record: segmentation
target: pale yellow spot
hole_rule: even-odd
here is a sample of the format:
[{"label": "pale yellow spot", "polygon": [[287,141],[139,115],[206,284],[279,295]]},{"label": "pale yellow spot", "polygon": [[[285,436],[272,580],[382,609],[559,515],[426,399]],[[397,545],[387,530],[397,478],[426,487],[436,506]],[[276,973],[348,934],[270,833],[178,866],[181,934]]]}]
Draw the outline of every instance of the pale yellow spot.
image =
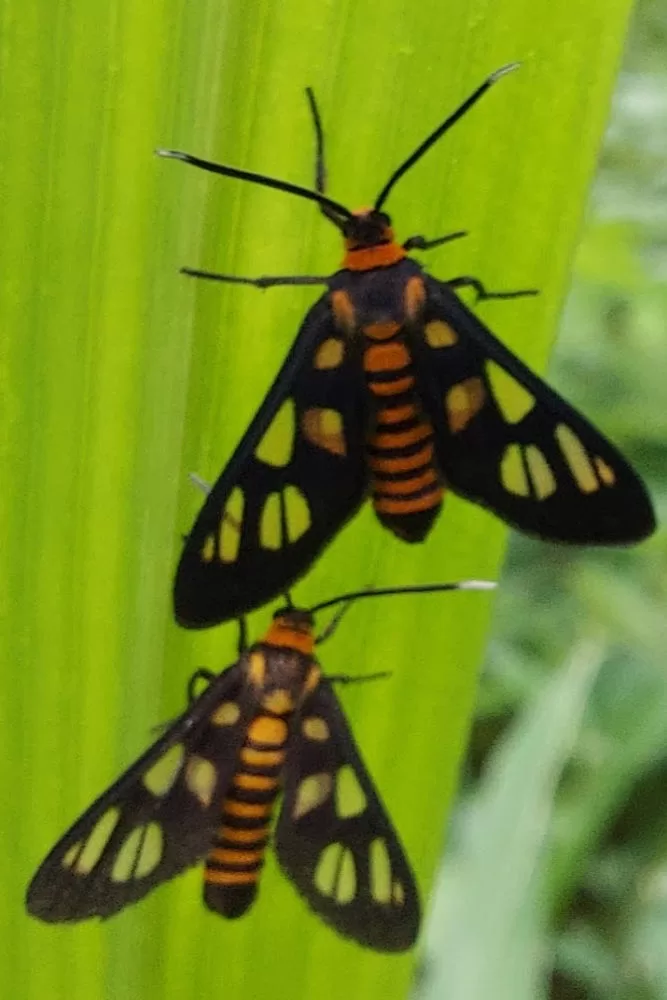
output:
[{"label": "pale yellow spot", "polygon": [[74,869],[77,874],[87,875],[94,869],[109,841],[120,817],[120,810],[116,807],[111,807],[98,821],[89,836],[76,862]]},{"label": "pale yellow spot", "polygon": [[504,418],[508,423],[515,424],[522,420],[531,410],[535,404],[535,398],[528,390],[504,369],[490,359],[486,364],[486,371],[494,396]]},{"label": "pale yellow spot", "polygon": [[389,854],[384,839],[377,838],[371,842],[369,854],[370,868],[370,887],[373,898],[379,903],[385,904],[390,902],[392,893],[391,870],[391,864]]},{"label": "pale yellow spot", "polygon": [[328,739],[330,735],[329,726],[323,718],[316,716],[309,716],[302,721],[302,731],[304,736],[308,739],[318,741],[324,741]]},{"label": "pale yellow spot", "polygon": [[303,413],[301,420],[303,434],[311,443],[336,455],[342,456],[346,455],[346,446],[342,415],[336,410],[324,408],[310,408]]},{"label": "pale yellow spot", "polygon": [[260,543],[263,548],[275,551],[281,548],[282,542],[281,507],[281,496],[277,491],[267,495],[260,519]]},{"label": "pale yellow spot", "polygon": [[147,875],[157,867],[162,855],[162,834],[161,827],[156,822],[134,828],[124,841],[116,857],[111,874],[111,879],[116,882],[125,882],[132,878],[141,878]]},{"label": "pale yellow spot", "polygon": [[392,895],[393,901],[396,905],[401,906],[405,903],[405,894],[403,886],[399,881],[394,881],[392,888]]},{"label": "pale yellow spot", "polygon": [[545,499],[555,492],[557,485],[553,472],[541,450],[532,444],[525,447],[525,456],[534,492],[539,501]]},{"label": "pale yellow spot", "polygon": [[356,892],[356,876],[354,858],[351,851],[345,848],[339,843],[328,844],[321,854],[315,871],[314,880],[315,886],[323,895],[331,897],[341,904],[349,903],[354,897]]},{"label": "pale yellow spot", "polygon": [[301,782],[297,790],[292,816],[295,821],[319,806],[328,799],[332,791],[332,779],[330,773],[323,772],[310,775]]},{"label": "pale yellow spot", "polygon": [[507,491],[519,496],[527,497],[529,493],[529,486],[522,458],[520,446],[516,443],[508,445],[500,464],[500,475],[502,483]]},{"label": "pale yellow spot", "polygon": [[215,551],[215,539],[213,535],[209,534],[206,538],[203,546],[201,550],[201,557],[204,562],[208,563],[212,561]]},{"label": "pale yellow spot", "polygon": [[352,852],[345,848],[342,853],[342,858],[337,883],[335,897],[337,902],[341,904],[349,903],[355,897],[356,891],[356,875],[354,859]]},{"label": "pale yellow spot", "polygon": [[457,433],[466,428],[471,419],[479,412],[485,403],[486,395],[483,382],[478,376],[474,376],[452,386],[445,397],[445,404],[450,429],[453,434]]},{"label": "pale yellow spot", "polygon": [[184,756],[184,748],[182,744],[175,744],[166,751],[163,755],[143,776],[142,780],[144,785],[153,795],[162,797],[171,789],[178,775]]},{"label": "pale yellow spot", "polygon": [[458,336],[451,326],[443,321],[435,319],[427,323],[425,327],[425,336],[428,344],[433,348],[439,348],[452,346],[458,342]]},{"label": "pale yellow spot", "polygon": [[223,702],[215,711],[210,718],[211,723],[218,726],[227,726],[234,725],[238,720],[240,716],[240,710],[238,705],[234,702]]},{"label": "pale yellow spot", "polygon": [[288,540],[292,543],[298,540],[308,529],[311,523],[310,511],[308,503],[302,492],[295,485],[288,485],[284,491]]},{"label": "pale yellow spot", "polygon": [[326,846],[320,855],[315,872],[314,881],[316,887],[324,896],[332,896],[334,891],[338,872],[341,852],[343,849],[342,845],[338,843],[332,843]]},{"label": "pale yellow spot", "polygon": [[289,691],[285,689],[276,689],[264,695],[262,699],[262,704],[265,709],[279,715],[285,714],[294,708],[294,701]]},{"label": "pale yellow spot", "polygon": [[580,490],[585,493],[593,493],[600,487],[593,467],[586,451],[577,435],[566,424],[559,424],[556,428],[555,435],[559,445]]},{"label": "pale yellow spot", "polygon": [[314,363],[315,369],[332,369],[338,367],[342,362],[344,355],[344,345],[343,341],[337,338],[329,338],[320,345],[315,355]]},{"label": "pale yellow spot", "polygon": [[211,804],[213,793],[215,789],[217,774],[216,768],[209,760],[193,753],[188,759],[185,772],[185,781],[188,788],[206,809]]},{"label": "pale yellow spot", "polygon": [[78,841],[70,847],[62,859],[61,863],[63,867],[70,868],[73,864],[81,847],[82,841]]},{"label": "pale yellow spot", "polygon": [[227,500],[220,524],[219,539],[219,550],[220,558],[223,562],[230,563],[236,560],[240,544],[245,500],[243,490],[237,486],[232,489]]},{"label": "pale yellow spot", "polygon": [[276,467],[283,467],[289,463],[293,451],[295,424],[295,407],[293,399],[287,399],[279,409],[256,449],[255,454],[256,458],[268,465]]},{"label": "pale yellow spot", "polygon": [[616,481],[616,477],[614,471],[601,457],[597,456],[594,460],[596,469],[603,484],[607,486],[613,486]]},{"label": "pale yellow spot", "polygon": [[251,682],[258,688],[263,688],[266,670],[266,662],[263,652],[255,651],[250,654],[248,671]]},{"label": "pale yellow spot", "polygon": [[366,808],[366,797],[359,783],[354,771],[350,765],[345,765],[338,770],[336,777],[336,812],[339,818],[348,818],[359,814]]}]

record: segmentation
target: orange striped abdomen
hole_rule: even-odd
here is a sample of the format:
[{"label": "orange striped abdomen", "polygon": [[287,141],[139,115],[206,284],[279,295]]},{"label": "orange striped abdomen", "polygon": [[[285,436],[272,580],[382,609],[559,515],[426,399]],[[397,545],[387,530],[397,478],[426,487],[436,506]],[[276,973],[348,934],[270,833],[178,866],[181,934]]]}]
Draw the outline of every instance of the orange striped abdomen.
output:
[{"label": "orange striped abdomen", "polygon": [[229,790],[222,804],[221,819],[213,847],[206,860],[204,879],[205,883],[204,900],[210,908],[228,917],[240,917],[254,900],[268,840],[272,811],[279,789],[288,729],[285,719],[263,713],[256,717],[250,725],[240,754],[238,766]]},{"label": "orange striped abdomen", "polygon": [[375,427],[367,442],[374,508],[380,520],[399,537],[411,542],[421,541],[427,534],[440,508],[444,492],[435,462],[432,425],[420,411],[414,391],[415,380],[410,354],[402,339],[397,338],[400,328],[397,323],[371,324],[363,329],[366,339],[364,366],[367,384],[376,404]]}]

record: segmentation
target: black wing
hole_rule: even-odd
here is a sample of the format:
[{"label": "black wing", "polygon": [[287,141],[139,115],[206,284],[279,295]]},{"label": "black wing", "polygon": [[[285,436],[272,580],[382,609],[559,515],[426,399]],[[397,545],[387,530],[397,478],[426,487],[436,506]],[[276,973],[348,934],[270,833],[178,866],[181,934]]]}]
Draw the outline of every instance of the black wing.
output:
[{"label": "black wing", "polygon": [[243,697],[242,675],[237,664],[218,676],[206,690],[126,772],[79,819],[48,854],[31,881],[25,902],[30,915],[49,922],[77,921],[95,916],[107,917],[144,896],[152,888],[197,862],[209,851],[219,815],[221,797],[231,778],[250,707]]},{"label": "black wing", "polygon": [[361,504],[368,484],[364,453],[365,403],[363,372],[355,344],[336,328],[327,295],[310,309],[293,346],[274,383],[229,462],[209,494],[184,547],[175,579],[174,602],[176,619],[183,627],[203,628],[237,616],[263,604],[285,591],[311,564],[328,541]]},{"label": "black wing", "polygon": [[427,297],[422,332],[414,337],[413,350],[422,405],[434,425],[438,462],[447,483],[456,492],[487,507],[516,528],[545,539],[581,544],[616,544],[639,541],[655,529],[654,513],[643,483],[621,454],[582,416],[504,347],[445,284],[425,275]]},{"label": "black wing", "polygon": [[412,947],[419,931],[420,907],[416,884],[401,844],[360,756],[342,710],[328,682],[324,679],[304,705],[291,733],[285,769],[284,799],[276,833],[276,851],[279,863],[312,909],[343,935],[378,951],[400,951]]}]

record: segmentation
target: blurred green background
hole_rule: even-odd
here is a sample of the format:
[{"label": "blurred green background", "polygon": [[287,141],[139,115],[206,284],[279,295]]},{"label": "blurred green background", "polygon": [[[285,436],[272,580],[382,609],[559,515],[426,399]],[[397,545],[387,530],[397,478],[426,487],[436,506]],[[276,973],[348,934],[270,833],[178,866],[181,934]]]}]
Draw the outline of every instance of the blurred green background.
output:
[{"label": "blurred green background", "polygon": [[[398,957],[376,956],[338,938],[309,914],[270,857],[257,906],[247,920],[227,925],[201,907],[201,873],[195,870],[108,923],[48,928],[25,917],[22,900],[29,876],[54,840],[147,744],[152,726],[181,710],[185,680],[196,666],[222,667],[234,656],[234,628],[187,634],[171,621],[169,587],[178,547],[200,502],[186,473],[214,477],[236,443],[291,341],[313,292],[291,289],[266,293],[193,284],[176,273],[181,264],[245,273],[328,273],[340,257],[337,235],[309,205],[155,159],[152,149],[169,145],[308,184],[312,169],[312,138],[302,90],[311,83],[320,99],[328,140],[331,194],[355,206],[369,201],[394,165],[494,68],[518,58],[523,68],[502,81],[397,190],[389,206],[401,236],[469,228],[470,236],[428,258],[434,274],[476,273],[492,287],[538,286],[538,299],[487,304],[479,311],[501,338],[537,369],[544,365],[566,290],[626,32],[629,0],[421,0],[326,0],[197,0],[8,0],[0,9],[0,132],[3,142],[0,260],[0,663],[0,778],[7,793],[0,830],[0,981],[5,995],[22,1000],[144,1000],[402,998],[410,991],[428,998],[667,997],[661,943],[662,750],[667,717],[663,684],[665,533],[635,551],[584,553],[513,540],[460,794],[422,952]],[[660,515],[665,511],[661,392],[665,369],[665,13],[646,2],[638,8],[563,323],[553,380],[624,448],[649,481]],[[443,829],[468,734],[491,605],[487,596],[472,594],[360,605],[321,654],[329,672],[392,671],[391,682],[352,688],[343,699],[359,742],[428,897],[442,851]],[[494,518],[451,497],[428,545],[410,548],[387,537],[367,510],[342,534],[294,595],[309,603],[352,587],[498,574],[507,534]],[[267,627],[264,609],[251,617],[253,635]]]},{"label": "blurred green background", "polygon": [[667,418],[662,405],[667,363],[667,4],[643,0],[635,8],[602,154],[573,271],[573,279],[549,372],[551,380],[609,433],[647,478],[662,527],[648,545],[615,554],[552,549],[514,535],[504,569],[464,774],[428,928],[427,947],[414,997],[424,1000],[447,997],[577,1000],[660,1000],[667,997],[667,539]]}]

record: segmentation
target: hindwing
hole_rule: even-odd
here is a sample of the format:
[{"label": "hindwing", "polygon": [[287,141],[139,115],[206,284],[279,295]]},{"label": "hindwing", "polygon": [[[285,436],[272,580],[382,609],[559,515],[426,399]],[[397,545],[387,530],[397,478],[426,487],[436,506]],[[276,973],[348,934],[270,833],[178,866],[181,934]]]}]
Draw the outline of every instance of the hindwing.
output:
[{"label": "hindwing", "polygon": [[308,568],[328,541],[361,504],[368,484],[363,441],[366,413],[363,373],[356,346],[335,324],[328,296],[324,296],[311,308],[277,378],[224,471],[211,490],[185,544],[178,567],[174,589],[175,616],[180,624],[192,628],[208,627],[259,606],[285,590]]},{"label": "hindwing", "polygon": [[589,422],[502,345],[444,283],[424,275],[427,294],[422,324],[415,332],[412,345],[420,400],[434,427],[437,460],[447,485],[462,496],[488,507],[512,526],[545,539],[581,544],[633,543],[651,534],[656,524],[645,486],[620,453]]},{"label": "hindwing", "polygon": [[29,914],[48,922],[77,921],[95,916],[107,917],[143,897],[148,891],[200,860],[209,850],[219,817],[220,801],[232,775],[251,707],[243,697],[242,674],[238,664],[223,672],[134,764],[90,807],[53,848],[39,868],[28,889],[26,903]]},{"label": "hindwing", "polygon": [[304,705],[290,736],[285,771],[284,800],[276,831],[276,852],[280,865],[313,910],[341,934],[371,948],[387,952],[409,949],[417,938],[421,909],[416,884],[402,846],[361,758],[339,702],[329,683],[324,678]]}]

